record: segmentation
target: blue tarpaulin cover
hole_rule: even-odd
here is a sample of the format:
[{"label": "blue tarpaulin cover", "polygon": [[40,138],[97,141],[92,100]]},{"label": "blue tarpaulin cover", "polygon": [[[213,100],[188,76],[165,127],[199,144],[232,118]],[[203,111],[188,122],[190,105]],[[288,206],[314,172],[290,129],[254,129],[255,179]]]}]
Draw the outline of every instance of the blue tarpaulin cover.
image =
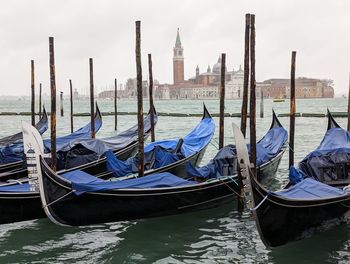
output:
[{"label": "blue tarpaulin cover", "polygon": [[320,182],[311,178],[307,178],[285,190],[280,191],[276,192],[272,192],[269,194],[278,196],[289,199],[306,200],[313,200],[329,198],[335,198],[341,196],[350,196],[350,192],[348,191],[339,189]]},{"label": "blue tarpaulin cover", "polygon": [[337,179],[336,170],[330,170],[326,171],[323,175],[324,178],[320,179],[322,168],[332,167],[340,163],[345,163],[350,161],[350,132],[343,129],[339,127],[328,129],[319,147],[315,150],[308,154],[299,164],[299,168],[302,173],[307,177],[312,177],[322,181],[326,180],[327,181]]},{"label": "blue tarpaulin cover", "polygon": [[[69,135],[62,137],[56,139],[57,152],[67,149],[69,149],[69,147],[74,141],[86,138],[87,139],[91,137],[91,127],[90,123],[85,126],[81,128]],[[17,142],[19,143],[10,144],[3,148],[0,148],[0,164],[6,164],[18,161],[22,161],[24,157],[23,148],[23,142]],[[49,139],[42,141],[44,142],[45,152],[49,153],[51,149],[51,141]],[[96,132],[102,127],[102,122],[101,118],[95,118],[95,130]]]},{"label": "blue tarpaulin cover", "polygon": [[[180,151],[176,153],[173,153],[180,139],[165,140],[153,142],[145,147],[145,168],[146,170],[158,168],[168,165],[191,155],[201,150],[210,142],[215,130],[215,124],[212,118],[204,118],[183,140]],[[119,177],[138,172],[138,157],[136,156],[124,161],[119,160],[111,153],[106,153],[108,171],[113,172],[115,177]]]},{"label": "blue tarpaulin cover", "polygon": [[[215,178],[219,176],[223,176],[232,175],[236,174],[237,169],[236,166],[236,150],[234,145],[227,145],[219,151],[215,157],[205,166],[198,168],[193,167],[190,163],[186,163],[186,168],[187,176],[192,177],[211,178]],[[283,127],[272,127],[266,134],[257,144],[257,166],[260,166],[273,158],[279,153],[286,142],[288,137],[287,132]],[[249,145],[247,145],[247,146],[249,150]]]},{"label": "blue tarpaulin cover", "polygon": [[[89,122],[89,124],[66,136],[60,137],[56,139],[56,150],[57,152],[62,151],[66,151],[70,150],[77,140],[78,141],[85,139],[90,139],[91,137],[91,125]],[[51,150],[51,139],[47,139],[43,141],[44,143],[45,152],[49,153]],[[98,132],[102,125],[102,120],[100,119],[95,119],[95,131]]]},{"label": "blue tarpaulin cover", "polygon": [[[138,127],[139,126],[135,125],[130,128],[118,134],[118,135],[101,139],[91,139],[79,140],[75,141],[70,145],[71,149],[63,153],[61,150],[60,157],[61,163],[63,163],[61,166],[65,169],[76,167],[98,159],[100,157],[104,155],[108,150],[117,151],[122,149],[130,145],[138,140]],[[149,113],[144,119],[144,130],[146,134],[151,128],[151,117]],[[157,113],[154,116],[154,123],[157,124],[158,118]]]},{"label": "blue tarpaulin cover", "polygon": [[0,186],[0,192],[30,192],[30,187],[29,183],[25,183],[21,184],[16,184],[5,186]]},{"label": "blue tarpaulin cover", "polygon": [[79,170],[77,170],[61,175],[65,178],[71,182],[73,191],[77,195],[87,192],[93,192],[109,190],[114,189],[139,189],[156,188],[160,188],[182,186],[186,185],[195,184],[195,182],[189,181],[173,175],[167,172],[156,174],[149,175],[144,177],[128,179],[124,180],[116,181],[105,181],[97,178]]}]

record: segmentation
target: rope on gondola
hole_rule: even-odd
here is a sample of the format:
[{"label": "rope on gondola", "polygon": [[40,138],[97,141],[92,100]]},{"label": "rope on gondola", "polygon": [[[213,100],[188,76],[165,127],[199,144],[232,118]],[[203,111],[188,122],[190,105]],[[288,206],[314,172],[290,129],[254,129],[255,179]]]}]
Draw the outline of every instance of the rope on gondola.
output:
[{"label": "rope on gondola", "polygon": [[292,146],[289,145],[289,142],[286,142],[288,148],[294,153],[294,149],[290,147]]},{"label": "rope on gondola", "polygon": [[269,192],[258,205],[253,208],[250,209],[250,211],[254,211],[258,209],[266,200],[270,194]]},{"label": "rope on gondola", "polygon": [[[216,139],[213,138],[210,142],[210,144],[214,146],[218,151],[219,149],[218,144],[219,146],[219,144]],[[214,143],[211,141],[213,141],[217,144],[215,146]]]},{"label": "rope on gondola", "polygon": [[48,204],[44,205],[43,208],[48,208],[46,207],[50,206],[59,201],[65,197],[73,193],[75,190],[73,190],[69,192],[60,197],[53,201]]},{"label": "rope on gondola", "polygon": [[[243,198],[242,195],[241,195],[238,193],[230,186],[223,180],[219,178],[218,179],[218,180],[225,184],[232,192],[238,196],[238,197]],[[233,182],[239,187],[238,183],[231,177],[229,176],[226,178],[228,178]]]}]

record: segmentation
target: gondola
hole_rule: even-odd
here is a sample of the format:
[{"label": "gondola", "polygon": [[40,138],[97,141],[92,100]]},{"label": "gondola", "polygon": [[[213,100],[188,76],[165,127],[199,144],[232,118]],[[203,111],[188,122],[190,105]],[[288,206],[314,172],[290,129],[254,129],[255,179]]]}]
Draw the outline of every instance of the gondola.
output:
[{"label": "gondola", "polygon": [[[215,132],[215,123],[205,105],[203,105],[203,114],[202,119],[196,127],[183,138],[180,138],[156,141],[149,144],[145,147],[145,169],[144,174],[145,176],[156,173],[167,172],[177,175],[181,175],[185,174],[186,168],[186,164],[190,163],[195,166],[200,163],[207,147]],[[131,176],[138,172],[138,156],[132,157],[124,161],[118,159],[110,152],[106,152],[106,172],[99,175],[100,178],[109,179],[107,178],[116,177]]]},{"label": "gondola", "polygon": [[[239,195],[239,185],[236,173],[226,175],[236,167],[233,157],[227,157],[227,148],[223,148],[209,164],[212,175],[193,175],[193,170],[184,175],[175,175],[168,172],[157,173],[138,178],[126,179],[119,180],[119,178],[107,181],[78,170],[60,175],[53,172],[42,158],[40,153],[41,143],[36,131],[27,125],[25,129],[30,148],[27,156],[37,171],[41,200],[46,214],[54,223],[62,225],[88,225],[100,223],[161,216],[214,207],[230,201]],[[279,144],[279,149],[267,144],[262,144],[266,149],[264,153],[271,151],[277,151],[270,161],[265,161],[267,167],[274,165],[273,159],[280,159],[285,149],[285,137],[279,137],[276,133],[276,128],[272,126],[267,134],[274,134],[276,139],[282,140]],[[188,161],[186,165],[193,166]],[[227,165],[229,169],[223,169]]]},{"label": "gondola", "polygon": [[[246,175],[247,183],[248,204],[252,211],[261,238],[264,244],[268,247],[276,247],[311,236],[316,231],[322,230],[329,223],[338,223],[344,220],[344,214],[350,210],[350,132],[340,128],[333,118],[328,112],[328,128],[322,141],[319,147],[304,158],[299,164],[299,168],[290,167],[289,182],[285,188],[280,191],[274,192],[268,190],[261,185],[249,171],[249,161],[243,162],[243,171]],[[247,156],[242,146],[238,151],[238,156]],[[235,135],[236,141],[239,136],[236,135],[240,131],[236,131]],[[247,158],[241,157],[242,160]]]},{"label": "gondola", "polygon": [[[9,184],[0,186],[0,213],[0,224],[35,219],[45,217],[45,214],[42,208],[38,191],[31,191],[28,182],[20,184],[12,182],[12,184]],[[211,124],[210,126],[212,130],[213,121],[208,111],[205,109],[203,116],[204,121],[203,122],[205,126],[197,126],[186,140],[187,144],[187,147],[198,148],[198,144],[190,144],[195,142],[193,135],[201,129],[202,127],[204,135],[206,135],[204,144],[202,141],[202,147],[200,151],[192,154],[184,160],[195,164],[203,154],[204,150],[212,136],[213,130],[207,135],[208,126],[205,125],[207,122]],[[68,174],[77,170],[82,171],[85,173],[91,173],[100,177],[102,176],[107,169],[106,159],[104,158],[97,161],[94,161],[76,168],[61,171],[57,174]],[[157,141],[163,143],[167,142],[171,145],[175,145],[180,146],[176,143],[180,140],[169,140],[167,141]],[[179,168],[181,164],[179,162],[175,162],[175,168]],[[173,166],[165,166],[162,168],[169,168],[173,169]],[[42,142],[43,148],[44,152],[44,145]],[[149,124],[144,127],[147,128]],[[30,169],[31,165],[27,168]],[[133,146],[137,146],[134,143]]]},{"label": "gondola", "polygon": [[[16,133],[16,134],[2,138],[0,140],[0,149],[4,149],[8,146],[13,145],[21,145],[23,141],[23,137],[22,132],[21,132]],[[41,135],[42,134],[48,129],[48,118],[47,113],[45,109],[45,107],[43,107],[43,114],[41,118],[37,124],[35,126]],[[22,166],[22,162],[15,162],[4,164],[3,165],[1,161],[0,163],[0,174],[4,172],[16,169]],[[0,151],[0,159],[2,160],[4,159],[1,155],[3,155],[3,151]]]},{"label": "gondola", "polygon": [[[0,148],[0,181],[4,181],[13,177],[15,178],[25,177],[26,172],[24,158],[23,147],[23,143],[21,140],[20,142],[6,145],[4,148]],[[67,148],[76,141],[83,139],[89,139],[91,136],[91,127],[90,123],[70,134],[69,135],[57,138],[56,141],[57,151]],[[95,130],[96,132],[101,128],[102,124],[102,117],[99,109],[96,104],[95,125]],[[50,152],[51,143],[50,139],[46,139],[44,142],[46,152]]]},{"label": "gondola", "polygon": [[[12,180],[25,179],[27,176],[27,170],[26,165],[24,160],[23,145],[23,141],[18,143],[8,145],[4,148],[0,149],[0,155],[1,159],[0,166],[0,182],[7,182],[8,180]],[[58,158],[62,156],[60,156],[60,150],[69,149],[71,144],[80,140],[87,139],[91,138],[91,125],[89,122],[88,124],[72,133],[66,136],[60,137],[56,139],[56,143],[58,154]],[[102,117],[99,109],[96,103],[95,126],[95,130],[97,131],[101,128],[102,124]],[[44,142],[45,148],[45,152],[50,152],[51,142],[48,138]]]},{"label": "gondola", "polygon": [[[86,132],[86,130],[81,138],[76,136],[81,134],[83,129],[81,129],[74,133],[65,137],[59,139],[57,146],[57,171],[67,171],[75,169],[80,169],[95,174],[105,170],[105,161],[106,159],[103,154],[108,150],[112,151],[112,155],[116,156],[119,160],[124,160],[136,153],[138,136],[137,125],[135,125],[115,136],[108,137],[100,139],[84,139]],[[4,182],[9,181],[20,180],[22,183],[27,181],[27,167],[5,173],[0,174],[0,181]],[[146,140],[151,132],[151,114],[150,113],[144,118],[145,138]],[[50,141],[44,140],[44,146],[45,152],[50,152]],[[158,116],[156,111],[154,108],[154,124],[157,125]],[[97,116],[101,116],[99,109],[97,107]],[[84,128],[89,129],[89,124]]]}]

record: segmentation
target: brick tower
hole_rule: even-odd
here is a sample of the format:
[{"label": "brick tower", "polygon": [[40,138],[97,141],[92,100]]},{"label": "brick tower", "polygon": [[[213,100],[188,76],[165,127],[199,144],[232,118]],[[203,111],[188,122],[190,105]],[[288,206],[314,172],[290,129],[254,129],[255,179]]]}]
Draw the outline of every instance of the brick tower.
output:
[{"label": "brick tower", "polygon": [[175,46],[173,50],[174,51],[173,60],[173,73],[174,85],[179,84],[184,82],[184,65],[183,48],[181,42],[179,33],[179,29],[177,29],[177,34],[176,39]]}]

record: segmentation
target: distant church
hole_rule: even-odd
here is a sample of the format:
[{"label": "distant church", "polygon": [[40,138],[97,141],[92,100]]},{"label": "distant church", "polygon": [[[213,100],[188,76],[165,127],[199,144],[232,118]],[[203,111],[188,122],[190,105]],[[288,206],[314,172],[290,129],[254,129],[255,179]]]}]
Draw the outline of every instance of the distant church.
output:
[{"label": "distant church", "polygon": [[[221,68],[221,58],[219,57],[218,61],[213,66],[212,71],[209,65],[208,66],[206,72],[200,73],[198,64],[195,70],[195,75],[187,80],[185,80],[184,71],[184,51],[180,37],[179,29],[177,29],[176,41],[173,50],[173,84],[171,85],[165,84],[159,85],[156,92],[156,96],[160,99],[217,99],[219,96],[218,90],[220,82]],[[226,98],[231,99],[240,98],[241,92],[243,88],[243,71],[240,66],[238,71],[233,70],[225,72],[226,85]]]}]

